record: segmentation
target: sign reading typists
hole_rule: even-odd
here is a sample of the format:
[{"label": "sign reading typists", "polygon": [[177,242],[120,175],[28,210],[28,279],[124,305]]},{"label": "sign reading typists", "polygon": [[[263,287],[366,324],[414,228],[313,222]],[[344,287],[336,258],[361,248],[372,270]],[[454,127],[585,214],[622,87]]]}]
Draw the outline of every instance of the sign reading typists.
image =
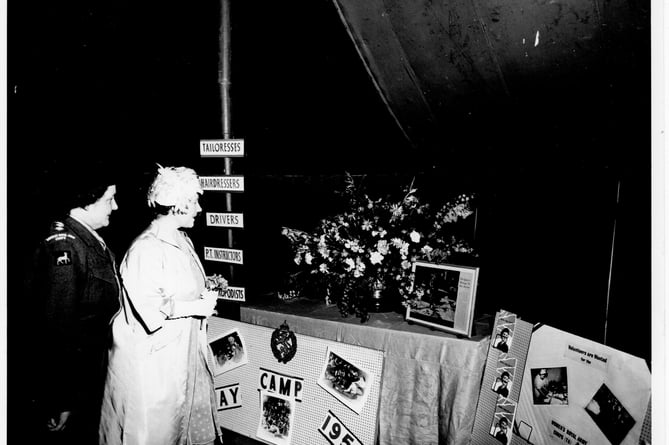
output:
[{"label": "sign reading typists", "polygon": [[200,176],[200,185],[204,191],[244,192],[244,176]]},{"label": "sign reading typists", "polygon": [[242,157],[245,155],[244,150],[244,139],[225,139],[223,140],[200,140],[200,153],[201,157]]}]

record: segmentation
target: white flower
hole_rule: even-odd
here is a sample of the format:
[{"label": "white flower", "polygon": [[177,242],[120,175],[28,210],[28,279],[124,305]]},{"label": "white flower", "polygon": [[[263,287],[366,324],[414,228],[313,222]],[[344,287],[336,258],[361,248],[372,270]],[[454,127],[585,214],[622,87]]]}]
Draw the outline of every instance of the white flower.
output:
[{"label": "white flower", "polygon": [[382,254],[383,255],[387,255],[389,251],[389,245],[387,240],[379,240],[376,247],[377,247],[378,252]]},{"label": "white flower", "polygon": [[412,242],[417,243],[420,241],[421,237],[421,235],[417,232],[414,229],[409,235]]},{"label": "white flower", "polygon": [[298,265],[300,265],[302,261],[302,256],[298,253],[294,258],[294,262]]},{"label": "white flower", "polygon": [[412,263],[407,260],[403,260],[401,264],[401,267],[406,270],[407,269],[411,268]]},{"label": "white flower", "polygon": [[307,252],[305,255],[305,263],[309,265],[313,264],[312,263],[313,257],[310,252]]},{"label": "white flower", "polygon": [[346,271],[351,271],[354,267],[355,269],[355,261],[351,258],[347,258],[344,262],[344,263],[346,267]]},{"label": "white flower", "polygon": [[320,263],[319,270],[320,272],[326,274],[329,272],[327,264],[323,263],[321,265]]},{"label": "white flower", "polygon": [[425,246],[421,248],[421,252],[426,255],[429,255],[434,249],[430,246],[426,244]]},{"label": "white flower", "polygon": [[371,264],[377,264],[381,263],[384,258],[384,256],[380,253],[377,250],[370,255],[370,260]]}]

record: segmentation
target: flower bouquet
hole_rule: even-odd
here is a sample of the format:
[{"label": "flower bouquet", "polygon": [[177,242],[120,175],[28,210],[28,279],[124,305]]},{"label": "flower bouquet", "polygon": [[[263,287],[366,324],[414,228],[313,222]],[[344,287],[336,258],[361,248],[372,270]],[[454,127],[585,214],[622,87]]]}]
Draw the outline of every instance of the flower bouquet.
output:
[{"label": "flower bouquet", "polygon": [[290,241],[297,270],[290,278],[289,287],[293,294],[323,295],[327,302],[336,303],[343,317],[355,314],[363,323],[369,316],[370,302],[375,294],[382,293],[403,304],[411,297],[412,265],[414,261],[447,262],[455,253],[475,257],[475,253],[466,240],[462,239],[449,230],[456,222],[471,216],[471,195],[460,195],[453,200],[437,207],[421,202],[412,184],[403,190],[400,199],[370,197],[355,181],[351,174],[346,174],[346,188],[342,193],[347,207],[342,213],[323,219],[315,230],[310,232],[284,227],[281,233]]}]

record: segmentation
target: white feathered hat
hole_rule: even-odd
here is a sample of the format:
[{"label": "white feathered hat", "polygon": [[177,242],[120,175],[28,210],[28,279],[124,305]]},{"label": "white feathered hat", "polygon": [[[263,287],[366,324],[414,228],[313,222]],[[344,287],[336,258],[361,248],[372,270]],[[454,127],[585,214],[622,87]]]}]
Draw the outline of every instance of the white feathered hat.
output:
[{"label": "white feathered hat", "polygon": [[197,195],[203,193],[198,176],[193,169],[185,167],[163,167],[158,163],[158,171],[157,175],[149,189],[147,199],[149,207],[155,207],[156,204],[169,207],[173,206],[178,210],[185,210],[188,206],[189,201],[193,200]]}]

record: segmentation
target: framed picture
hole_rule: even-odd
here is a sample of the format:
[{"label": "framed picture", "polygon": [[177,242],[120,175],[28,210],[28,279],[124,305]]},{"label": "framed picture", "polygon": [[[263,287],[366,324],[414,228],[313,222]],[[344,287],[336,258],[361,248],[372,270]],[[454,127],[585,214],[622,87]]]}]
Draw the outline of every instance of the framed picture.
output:
[{"label": "framed picture", "polygon": [[412,299],[408,301],[406,312],[406,320],[444,331],[467,336],[471,336],[479,268],[446,264],[439,264],[416,261],[413,265],[413,280],[411,288]]}]

